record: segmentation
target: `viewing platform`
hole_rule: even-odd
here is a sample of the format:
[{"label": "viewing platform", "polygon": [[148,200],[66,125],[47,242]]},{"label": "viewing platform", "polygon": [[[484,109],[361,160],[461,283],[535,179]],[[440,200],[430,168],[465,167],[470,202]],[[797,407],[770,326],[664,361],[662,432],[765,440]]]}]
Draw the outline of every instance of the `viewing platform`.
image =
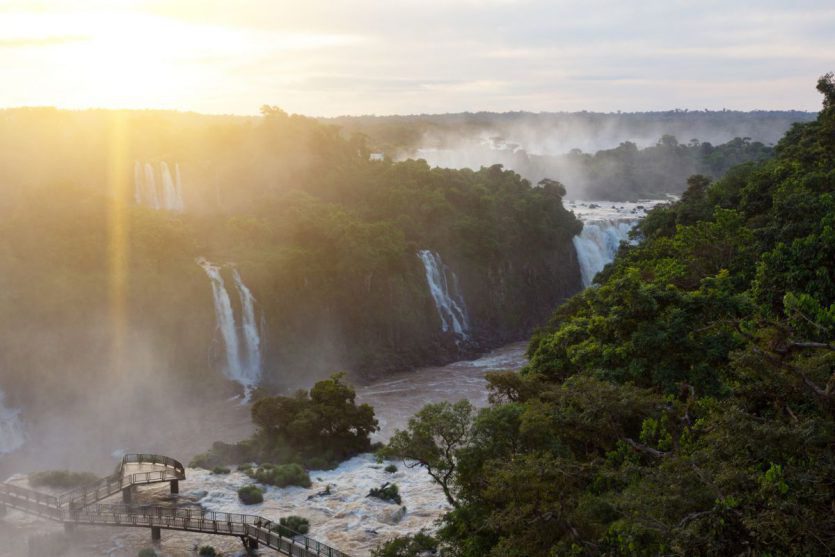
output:
[{"label": "viewing platform", "polygon": [[[161,530],[177,530],[239,537],[248,551],[264,546],[275,550],[280,554],[295,557],[348,557],[346,554],[301,534],[287,535],[288,529],[260,516],[134,504],[136,489],[153,484],[169,482],[171,494],[179,493],[179,482],[185,479],[185,467],[179,462],[166,456],[150,454],[129,454],[124,456],[116,472],[95,482],[67,492],[58,497],[0,482],[0,511],[9,508],[63,523],[68,531],[79,525],[97,525],[150,528],[153,543],[161,542]],[[101,501],[121,493],[123,504],[102,504]]]}]

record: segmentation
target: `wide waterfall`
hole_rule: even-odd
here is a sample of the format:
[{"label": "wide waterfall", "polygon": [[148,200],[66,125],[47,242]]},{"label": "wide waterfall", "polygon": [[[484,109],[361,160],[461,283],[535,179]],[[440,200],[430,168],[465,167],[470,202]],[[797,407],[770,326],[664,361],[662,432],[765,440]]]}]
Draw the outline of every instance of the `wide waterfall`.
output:
[{"label": "wide waterfall", "polygon": [[242,312],[242,328],[246,359],[243,363],[246,370],[245,375],[256,379],[260,379],[261,366],[261,352],[260,345],[261,341],[254,308],[254,298],[249,290],[243,282],[237,269],[233,269],[232,272],[236,288],[241,302]]},{"label": "wide waterfall", "polygon": [[141,205],[143,198],[142,192],[143,186],[143,171],[142,164],[137,160],[134,165],[134,200],[137,205]]},{"label": "wide waterfall", "polygon": [[144,188],[146,204],[150,207],[157,210],[160,208],[159,198],[156,185],[155,175],[153,167],[150,163],[145,163],[144,168]]},{"label": "wide waterfall", "polygon": [[571,202],[570,207],[584,224],[582,232],[573,238],[573,242],[580,267],[582,283],[584,287],[590,286],[595,276],[609,263],[613,261],[622,242],[628,242],[630,230],[644,217],[646,211],[661,202],[656,200],[633,203],[627,202],[620,203],[606,202]]},{"label": "wide waterfall", "polygon": [[179,164],[175,162],[175,186],[176,204],[174,210],[180,212],[184,211],[184,204],[182,194],[182,182]]},{"label": "wide waterfall", "polygon": [[176,192],[173,178],[166,162],[161,162],[160,165],[162,180],[162,207],[167,210],[174,210],[177,205]]},{"label": "wide waterfall", "polygon": [[225,376],[243,385],[247,398],[251,390],[258,385],[261,377],[261,344],[260,333],[256,319],[254,305],[255,301],[250,291],[244,284],[237,270],[232,267],[232,275],[240,301],[241,315],[237,320],[232,303],[221,272],[222,267],[211,263],[203,258],[198,258],[197,263],[204,269],[211,281],[217,325],[224,343],[226,358]]},{"label": "wide waterfall", "polygon": [[161,179],[161,188],[158,188],[154,166],[150,163],[142,163],[136,161],[134,167],[134,198],[137,205],[144,205],[153,209],[180,212],[184,211],[184,205],[182,195],[182,180],[179,165],[175,163],[175,173],[173,178],[167,162],[161,162],[159,172]]},{"label": "wide waterfall", "polygon": [[6,407],[4,403],[5,394],[0,389],[0,454],[10,453],[18,449],[23,445],[25,440],[23,424],[19,416],[19,411]]},{"label": "wide waterfall", "polygon": [[470,326],[465,304],[460,289],[457,277],[443,262],[439,254],[428,250],[420,250],[418,255],[423,264],[429,289],[441,320],[442,332],[451,332],[464,339],[468,338]]}]

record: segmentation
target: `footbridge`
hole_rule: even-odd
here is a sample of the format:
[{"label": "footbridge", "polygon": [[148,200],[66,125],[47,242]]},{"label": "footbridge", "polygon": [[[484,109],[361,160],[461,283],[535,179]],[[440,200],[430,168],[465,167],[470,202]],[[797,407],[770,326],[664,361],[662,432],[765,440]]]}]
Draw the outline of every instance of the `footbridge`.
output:
[{"label": "footbridge", "polygon": [[[152,484],[169,483],[171,493],[179,493],[179,482],[185,479],[185,469],[181,463],[166,456],[150,454],[129,454],[124,456],[115,473],[90,484],[70,491],[59,496],[54,496],[0,482],[0,507],[7,507],[63,523],[66,529],[71,530],[78,525],[94,525],[149,528],[153,542],[160,542],[162,530],[180,530],[207,534],[239,537],[248,551],[264,546],[291,557],[349,557],[344,553],[303,535],[295,533],[276,523],[260,516],[134,504],[135,494],[139,487]],[[104,504],[100,501],[122,494],[122,504]]]}]

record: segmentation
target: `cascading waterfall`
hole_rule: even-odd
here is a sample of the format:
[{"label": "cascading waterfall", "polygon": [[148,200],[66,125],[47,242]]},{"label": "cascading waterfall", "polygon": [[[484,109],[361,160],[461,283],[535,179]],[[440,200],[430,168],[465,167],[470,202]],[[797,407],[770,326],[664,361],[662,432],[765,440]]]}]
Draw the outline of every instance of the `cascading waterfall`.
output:
[{"label": "cascading waterfall", "polygon": [[237,269],[233,269],[232,272],[236,288],[241,301],[242,313],[242,327],[245,350],[246,361],[244,362],[245,368],[245,375],[253,379],[256,383],[260,379],[261,367],[261,356],[259,328],[257,324],[254,308],[254,298],[249,290],[243,282]]},{"label": "cascading waterfall", "polygon": [[142,205],[142,194],[143,182],[142,177],[143,171],[141,163],[137,160],[134,165],[134,198],[137,205]]},{"label": "cascading waterfall", "polygon": [[458,280],[454,273],[445,266],[439,254],[428,250],[420,250],[418,255],[422,262],[425,270],[427,282],[433,299],[440,318],[443,332],[451,331],[461,338],[467,339],[470,326],[465,304],[458,285]]},{"label": "cascading waterfall", "polygon": [[23,445],[25,440],[24,427],[19,415],[19,411],[5,406],[4,402],[5,396],[2,390],[0,390],[0,454],[10,453],[18,449]]},{"label": "cascading waterfall", "polygon": [[175,172],[173,177],[167,162],[161,162],[159,172],[161,179],[161,189],[157,188],[155,168],[151,163],[141,163],[135,160],[134,171],[134,198],[137,205],[145,205],[156,210],[164,210],[176,212],[182,212],[184,208],[182,193],[182,180],[179,165],[175,163]]},{"label": "cascading waterfall", "polygon": [[629,233],[638,220],[627,221],[605,220],[584,222],[582,233],[572,239],[577,255],[583,286],[587,287],[591,285],[594,278],[606,265],[614,260],[621,242],[629,239]]},{"label": "cascading waterfall", "polygon": [[143,197],[147,200],[147,204],[152,208],[157,210],[160,209],[159,197],[157,192],[155,176],[153,166],[149,163],[145,163],[144,168],[145,179],[144,183],[145,194]]},{"label": "cascading waterfall", "polygon": [[175,184],[176,204],[174,208],[175,211],[182,212],[184,209],[184,205],[182,195],[182,182],[179,164],[175,162]]},{"label": "cascading waterfall", "polygon": [[622,242],[629,241],[629,233],[643,217],[646,211],[662,202],[658,200],[647,200],[649,201],[616,203],[608,202],[573,202],[569,205],[584,225],[580,234],[572,239],[580,268],[583,287],[590,286],[594,278],[605,266],[613,261]]},{"label": "cascading waterfall", "polygon": [[211,282],[217,323],[224,343],[226,355],[226,374],[228,378],[237,382],[244,387],[247,399],[251,390],[259,383],[261,376],[260,332],[256,322],[253,296],[241,279],[236,269],[232,268],[232,274],[240,300],[242,309],[241,326],[238,326],[230,297],[221,274],[221,266],[215,265],[200,257],[197,262],[206,272]]},{"label": "cascading waterfall", "polygon": [[176,210],[177,202],[177,196],[173,179],[167,163],[161,161],[160,166],[160,173],[162,177],[162,208],[166,210]]}]

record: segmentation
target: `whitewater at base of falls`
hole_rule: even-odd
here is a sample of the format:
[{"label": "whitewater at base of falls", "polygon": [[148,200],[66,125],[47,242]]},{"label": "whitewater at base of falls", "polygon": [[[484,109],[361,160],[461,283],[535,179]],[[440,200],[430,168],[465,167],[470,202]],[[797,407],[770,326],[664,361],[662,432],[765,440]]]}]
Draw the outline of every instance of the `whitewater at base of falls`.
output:
[{"label": "whitewater at base of falls", "polygon": [[20,448],[25,443],[24,425],[20,418],[18,410],[7,408],[4,402],[5,396],[2,390],[0,390],[0,455],[13,452]]},{"label": "whitewater at base of falls", "polygon": [[467,339],[470,326],[465,304],[460,289],[457,277],[443,262],[439,254],[428,250],[422,250],[417,253],[424,266],[427,282],[432,297],[441,320],[442,331],[447,332],[451,331],[462,339]]},{"label": "whitewater at base of falls", "polygon": [[651,208],[663,202],[658,200],[647,200],[636,202],[623,202],[593,201],[587,202],[571,201],[568,206],[583,223],[583,231],[572,239],[576,252],[583,286],[587,287],[591,285],[595,276],[613,261],[622,242],[629,242],[629,233]]},{"label": "whitewater at base of falls", "polygon": [[237,270],[232,267],[232,275],[240,301],[242,315],[236,319],[230,296],[221,273],[222,267],[211,263],[203,258],[198,258],[197,262],[205,271],[211,282],[216,319],[225,349],[226,361],[225,372],[228,378],[237,382],[245,389],[245,400],[260,381],[262,369],[260,332],[256,319],[254,305],[255,301],[250,291],[244,284]]},{"label": "whitewater at base of falls", "polygon": [[[241,506],[236,489],[254,481],[242,474],[216,475],[201,469],[186,469],[186,479],[180,483],[180,496],[170,496],[167,485],[139,488],[137,502],[192,507],[198,504],[208,510],[259,514],[271,519],[294,514],[308,518],[311,523],[311,536],[354,557],[367,557],[373,547],[395,536],[435,529],[435,521],[449,509],[443,493],[423,469],[406,467],[401,461],[391,462],[399,468],[393,475],[384,471],[387,462],[378,463],[373,455],[365,454],[346,461],[332,471],[310,471],[311,489],[267,487],[264,504]],[[357,388],[357,401],[373,405],[382,429],[374,439],[386,441],[395,429],[404,428],[412,415],[426,403],[467,399],[478,408],[488,405],[485,372],[500,370],[519,370],[525,363],[525,341],[505,346],[474,360],[392,374],[374,383]],[[144,528],[79,527],[70,535],[65,534],[61,524],[10,510],[0,523],[0,539],[11,541],[0,545],[0,557],[28,557],[27,536],[54,535],[54,545],[63,551],[54,553],[66,557],[135,557],[140,550],[151,546],[150,532]],[[245,406],[222,399],[201,400],[184,414],[176,438],[168,439],[172,428],[152,427],[152,440],[162,453],[185,461],[217,440],[233,443],[252,433]],[[195,557],[194,547],[208,545],[229,556],[243,556],[241,541],[236,538],[164,530],[159,551],[167,557]],[[372,487],[380,487],[385,481],[398,484],[405,508],[365,496]],[[15,476],[10,481],[26,488],[25,477]],[[329,484],[331,495],[318,496]],[[132,447],[140,451],[143,445],[135,441]],[[118,495],[105,503],[119,503]],[[179,437],[187,437],[186,444]]]}]

